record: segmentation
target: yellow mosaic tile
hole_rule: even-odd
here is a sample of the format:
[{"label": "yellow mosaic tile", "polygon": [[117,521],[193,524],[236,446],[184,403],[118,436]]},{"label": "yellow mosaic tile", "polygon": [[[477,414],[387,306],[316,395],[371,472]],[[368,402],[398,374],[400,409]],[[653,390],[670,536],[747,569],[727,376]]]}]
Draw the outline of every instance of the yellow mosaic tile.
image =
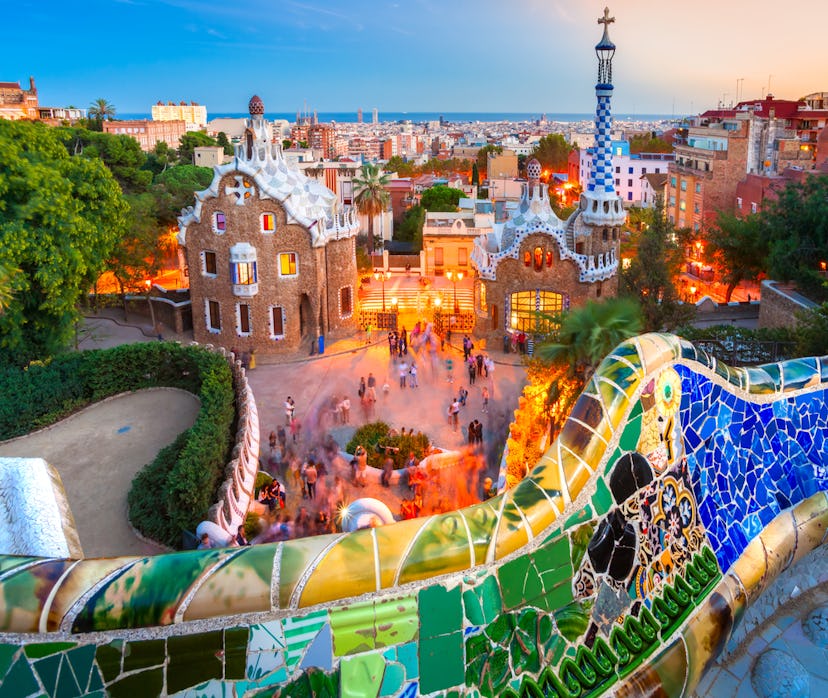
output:
[{"label": "yellow mosaic tile", "polygon": [[792,562],[796,562],[804,557],[813,550],[823,544],[828,534],[828,493],[818,492],[794,507],[792,511],[796,528],[796,539],[797,543]]},{"label": "yellow mosaic tile", "polygon": [[508,555],[529,542],[529,533],[518,509],[512,501],[507,501],[503,509],[500,523],[497,530],[494,554],[496,560]]},{"label": "yellow mosaic tile", "polygon": [[650,333],[640,336],[635,339],[642,362],[644,372],[649,373],[653,372],[665,365],[680,357],[681,351],[679,340],[673,335]]},{"label": "yellow mosaic tile", "polygon": [[760,535],[751,541],[737,560],[733,563],[730,572],[738,577],[751,600],[759,593],[755,590],[761,590],[763,586],[763,581],[767,572],[767,562],[765,550]]},{"label": "yellow mosaic tile", "polygon": [[305,570],[313,567],[317,559],[332,542],[335,536],[326,535],[301,538],[280,544],[281,548],[277,554],[280,558],[279,567],[278,592],[279,608],[290,608],[291,598]]}]

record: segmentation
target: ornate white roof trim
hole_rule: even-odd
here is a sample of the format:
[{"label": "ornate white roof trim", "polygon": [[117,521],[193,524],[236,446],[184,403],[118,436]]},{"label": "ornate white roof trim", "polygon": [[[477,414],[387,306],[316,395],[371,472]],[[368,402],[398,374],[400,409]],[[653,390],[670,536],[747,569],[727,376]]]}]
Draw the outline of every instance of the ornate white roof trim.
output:
[{"label": "ornate white roof trim", "polygon": [[[184,208],[179,219],[178,243],[185,247],[187,228],[194,223],[200,223],[204,201],[219,196],[219,183],[226,175],[237,172],[255,186],[260,199],[274,199],[280,202],[286,211],[288,223],[296,223],[308,229],[313,247],[322,247],[332,240],[355,236],[359,230],[359,220],[356,210],[352,206],[339,211],[339,201],[335,193],[319,182],[290,167],[281,156],[280,150],[258,146],[253,148],[252,156],[249,160],[240,156],[245,146],[237,146],[236,156],[231,162],[215,166],[213,180],[208,188],[195,194],[195,206]],[[244,205],[245,199],[240,197],[236,205]]]}]

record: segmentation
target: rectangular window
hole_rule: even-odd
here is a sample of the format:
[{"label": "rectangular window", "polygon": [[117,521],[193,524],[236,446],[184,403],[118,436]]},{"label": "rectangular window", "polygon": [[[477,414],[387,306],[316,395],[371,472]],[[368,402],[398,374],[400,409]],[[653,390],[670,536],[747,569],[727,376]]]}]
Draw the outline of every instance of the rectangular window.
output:
[{"label": "rectangular window", "polygon": [[353,312],[352,289],[349,285],[341,288],[339,293],[340,313],[340,317],[344,318],[351,316]]},{"label": "rectangular window", "polygon": [[634,170],[633,167],[628,167],[628,174],[633,174]]},{"label": "rectangular window", "polygon": [[670,180],[670,186],[674,188],[676,187],[676,177],[671,177]]},{"label": "rectangular window", "polygon": [[740,197],[736,197],[736,207],[740,209],[742,208],[742,198]]},{"label": "rectangular window", "polygon": [[752,213],[757,213],[758,209],[758,206],[756,202],[751,202],[750,206],[751,212]]},{"label": "rectangular window", "polygon": [[681,191],[686,191],[687,189],[687,182],[686,180],[682,180],[680,185]]},{"label": "rectangular window", "polygon": [[647,169],[646,167],[642,167],[641,172],[642,175],[647,173]]},{"label": "rectangular window", "polygon": [[632,187],[633,185],[633,181],[632,179],[628,179],[627,184],[628,187]]},{"label": "rectangular window", "polygon": [[698,214],[699,212],[700,214],[700,207],[698,203],[694,203],[694,213]]},{"label": "rectangular window", "polygon": [[656,173],[660,173],[660,167],[656,167],[654,171]]},{"label": "rectangular window", "polygon": [[685,211],[686,209],[686,204],[685,200],[682,199],[679,203],[679,207],[681,211]]},{"label": "rectangular window", "polygon": [[464,267],[468,265],[468,250],[464,247],[460,247],[458,250],[458,265]]},{"label": "rectangular window", "polygon": [[224,212],[215,212],[215,225],[216,231],[224,232],[226,229],[226,220]]},{"label": "rectangular window", "polygon": [[615,180],[615,185],[616,187],[620,187],[620,180],[621,179],[617,178]]},{"label": "rectangular window", "polygon": [[284,317],[283,308],[278,306],[272,306],[270,314],[271,332],[271,338],[284,338]]},{"label": "rectangular window", "polygon": [[237,304],[238,324],[237,328],[239,335],[246,336],[251,333],[250,310],[250,306],[247,304]]},{"label": "rectangular window", "polygon": [[633,197],[633,193],[630,191],[628,191],[627,194],[627,198],[630,202],[631,201]]},{"label": "rectangular window", "polygon": [[293,276],[297,275],[297,257],[296,253],[279,253],[279,268],[281,276]]},{"label": "rectangular window", "polygon": [[257,283],[257,262],[238,262],[230,265],[232,283],[235,285],[251,285]]},{"label": "rectangular window", "polygon": [[207,328],[209,332],[216,333],[220,333],[221,331],[220,307],[218,301],[206,300]]},{"label": "rectangular window", "polygon": [[615,170],[616,174],[620,174],[621,169],[620,166],[616,166]]},{"label": "rectangular window", "polygon": [[701,193],[701,184],[697,182],[695,185],[695,193]]},{"label": "rectangular window", "polygon": [[434,259],[435,267],[442,267],[444,264],[444,251],[442,247],[434,247]]},{"label": "rectangular window", "polygon": [[273,233],[275,230],[275,216],[271,213],[262,214],[262,233]]},{"label": "rectangular window", "polygon": [[203,251],[203,275],[217,276],[217,262],[216,253],[212,251]]}]

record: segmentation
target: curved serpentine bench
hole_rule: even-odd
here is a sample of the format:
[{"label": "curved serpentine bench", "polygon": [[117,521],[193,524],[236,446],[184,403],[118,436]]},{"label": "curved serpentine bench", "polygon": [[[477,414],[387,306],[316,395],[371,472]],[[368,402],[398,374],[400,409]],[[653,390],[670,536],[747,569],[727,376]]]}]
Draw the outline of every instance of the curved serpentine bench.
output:
[{"label": "curved serpentine bench", "polygon": [[64,693],[69,681],[79,694],[103,690],[112,695],[191,692],[206,695],[280,690],[279,695],[381,696],[448,695],[523,696],[640,695],[661,688],[669,695],[689,694],[727,640],[744,609],[780,571],[823,542],[828,521],[828,411],[825,404],[828,361],[812,358],[748,369],[730,369],[675,336],[648,334],[623,343],[603,362],[575,406],[560,436],[519,486],[481,504],[457,511],[377,528],[251,547],[171,553],[155,557],[86,560],[0,557],[0,674],[17,695]]}]

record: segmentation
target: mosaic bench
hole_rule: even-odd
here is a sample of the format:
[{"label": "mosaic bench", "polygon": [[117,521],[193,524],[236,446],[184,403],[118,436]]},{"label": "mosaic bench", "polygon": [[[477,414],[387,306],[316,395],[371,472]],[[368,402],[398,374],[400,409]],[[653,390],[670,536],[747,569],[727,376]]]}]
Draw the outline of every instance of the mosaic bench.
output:
[{"label": "mosaic bench", "polygon": [[0,556],[0,672],[3,695],[102,695],[461,696],[559,696],[689,694],[724,646],[746,608],[781,571],[823,543],[828,522],[828,409],[825,404],[828,363],[814,357],[747,369],[730,369],[675,336],[648,334],[624,343],[605,359],[579,399],[561,434],[521,484],[499,496],[462,510],[377,528],[251,547],[182,552],[143,558],[81,559]]}]

